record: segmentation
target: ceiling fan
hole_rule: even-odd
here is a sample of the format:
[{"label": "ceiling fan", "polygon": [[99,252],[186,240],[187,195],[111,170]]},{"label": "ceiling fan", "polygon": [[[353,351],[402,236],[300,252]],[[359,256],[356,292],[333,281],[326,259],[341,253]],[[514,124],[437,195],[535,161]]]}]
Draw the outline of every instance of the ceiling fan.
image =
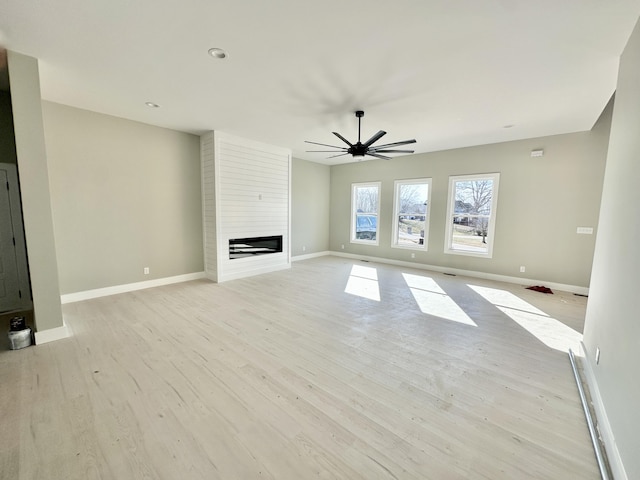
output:
[{"label": "ceiling fan", "polygon": [[375,134],[363,144],[360,139],[361,125],[361,119],[364,115],[364,111],[359,110],[354,113],[358,120],[358,139],[357,143],[351,143],[344,137],[336,132],[331,132],[348,145],[348,147],[344,147],[308,141],[304,141],[311,144],[334,148],[338,150],[326,150],[306,151],[309,152],[329,152],[327,153],[342,152],[327,158],[333,158],[351,154],[354,157],[363,157],[366,155],[382,159],[389,160],[392,158],[381,154],[384,153],[414,153],[414,150],[398,150],[389,148],[413,143],[417,143],[415,139],[408,140],[391,143],[375,146],[372,145],[387,133],[381,130]]}]

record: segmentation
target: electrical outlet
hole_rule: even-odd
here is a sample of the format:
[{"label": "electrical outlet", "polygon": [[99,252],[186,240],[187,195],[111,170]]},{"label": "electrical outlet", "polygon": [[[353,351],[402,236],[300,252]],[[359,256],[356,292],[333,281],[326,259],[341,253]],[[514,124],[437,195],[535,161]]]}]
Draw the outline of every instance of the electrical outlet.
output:
[{"label": "electrical outlet", "polygon": [[600,354],[600,350],[598,346],[596,349],[595,360],[596,364],[599,364]]},{"label": "electrical outlet", "polygon": [[415,257],[415,253],[411,253],[411,258],[414,259]]},{"label": "electrical outlet", "polygon": [[526,269],[525,270],[525,266],[520,266],[520,272],[523,273],[524,273]]},{"label": "electrical outlet", "polygon": [[306,251],[306,246],[302,246],[302,250],[303,252]]},{"label": "electrical outlet", "polygon": [[341,249],[344,249],[345,247],[343,243],[341,246]]},{"label": "electrical outlet", "polygon": [[151,272],[150,271],[149,267],[144,267],[143,273],[145,274],[143,275],[147,275]]}]

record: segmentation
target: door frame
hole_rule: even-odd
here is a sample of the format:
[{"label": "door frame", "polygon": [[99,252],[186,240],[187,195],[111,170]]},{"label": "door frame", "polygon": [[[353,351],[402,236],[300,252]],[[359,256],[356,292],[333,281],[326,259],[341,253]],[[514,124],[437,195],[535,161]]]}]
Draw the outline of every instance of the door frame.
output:
[{"label": "door frame", "polygon": [[[21,300],[18,309],[28,309],[33,307],[28,264],[28,260],[25,236],[22,215],[22,209],[20,191],[17,169],[17,165],[8,163],[0,163],[0,170],[6,171],[8,184],[10,207],[12,226],[14,234],[15,244],[15,251],[17,262],[17,271],[19,287],[22,293]],[[0,186],[0,188],[7,188],[4,186]]]}]

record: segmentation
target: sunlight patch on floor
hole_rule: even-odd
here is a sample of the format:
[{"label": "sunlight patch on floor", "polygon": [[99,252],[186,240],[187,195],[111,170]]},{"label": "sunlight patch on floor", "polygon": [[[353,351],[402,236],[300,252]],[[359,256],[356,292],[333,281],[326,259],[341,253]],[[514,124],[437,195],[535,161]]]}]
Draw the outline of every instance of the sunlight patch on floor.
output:
[{"label": "sunlight patch on floor", "polygon": [[423,313],[464,324],[474,326],[478,326],[446,293],[433,278],[403,273],[403,277],[409,288],[418,306]]},{"label": "sunlight patch on floor", "polygon": [[372,267],[365,267],[358,265],[354,265],[351,270],[350,275],[345,288],[344,292],[350,294],[376,301],[380,301],[380,294],[377,274],[377,270]]},{"label": "sunlight patch on floor", "polygon": [[471,285],[466,285],[494,305],[522,311],[544,316],[548,316],[547,314],[509,291],[486,287]]},{"label": "sunlight patch on floor", "polygon": [[554,349],[565,352],[571,349],[575,352],[580,351],[580,344],[583,335],[553,318],[529,303],[510,292],[492,288],[469,285],[467,286],[484,298],[547,346]]}]

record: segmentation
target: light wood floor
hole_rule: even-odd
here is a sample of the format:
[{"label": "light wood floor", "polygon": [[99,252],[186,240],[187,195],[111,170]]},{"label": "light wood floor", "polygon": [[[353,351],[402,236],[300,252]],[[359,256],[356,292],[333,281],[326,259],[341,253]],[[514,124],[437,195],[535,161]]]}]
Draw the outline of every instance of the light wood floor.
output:
[{"label": "light wood floor", "polygon": [[[529,304],[552,317],[537,316],[549,336],[554,322],[581,331],[586,299],[566,293],[547,295],[511,285],[332,257],[296,262],[291,270],[220,284],[196,281],[64,305],[64,315],[74,337],[23,350],[0,352],[0,478],[5,479],[326,479],[598,479],[598,471],[567,354],[549,347],[512,318],[501,305],[514,301],[512,312],[527,314]],[[380,302],[344,291],[365,288],[371,297],[379,288]],[[446,319],[460,317],[462,310],[476,326]],[[422,313],[419,303],[426,312],[433,306],[441,317]]]}]

